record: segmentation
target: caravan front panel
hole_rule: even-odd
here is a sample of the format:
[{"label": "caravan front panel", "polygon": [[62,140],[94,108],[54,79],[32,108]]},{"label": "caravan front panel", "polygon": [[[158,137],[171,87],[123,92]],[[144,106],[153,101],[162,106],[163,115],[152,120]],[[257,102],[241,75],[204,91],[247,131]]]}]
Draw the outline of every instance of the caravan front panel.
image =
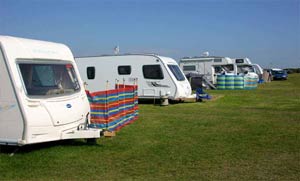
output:
[{"label": "caravan front panel", "polygon": [[36,106],[30,104],[29,107],[35,107],[35,109],[39,109],[38,107],[41,107],[39,112],[46,111],[49,115],[49,117],[54,125],[61,125],[73,122],[82,119],[82,115],[80,109],[82,109],[81,104],[83,103],[79,97],[80,96],[74,96],[72,95],[80,92],[80,86],[72,64],[66,61],[51,61],[41,60],[37,61],[27,60],[19,60],[18,63],[23,83],[27,96],[27,102],[31,103],[35,102]]},{"label": "caravan front panel", "polygon": [[[81,87],[72,62],[68,61],[58,61],[36,60],[18,60],[17,62],[19,69],[21,80],[22,80],[25,97],[23,101],[24,105],[24,112],[28,121],[29,127],[27,131],[28,135],[32,135],[27,138],[27,142],[35,142],[44,139],[60,139],[61,135],[59,134],[54,135],[52,130],[62,131],[66,129],[71,129],[71,123],[83,124],[85,121],[89,113],[89,105],[86,97],[81,91]],[[35,129],[43,127],[54,127],[50,130],[44,129]]]},{"label": "caravan front panel", "polygon": [[162,59],[164,62],[173,81],[176,86],[176,91],[174,97],[171,97],[171,99],[178,100],[183,100],[186,98],[190,97],[192,92],[190,84],[176,62],[172,59],[167,57],[162,57]]}]

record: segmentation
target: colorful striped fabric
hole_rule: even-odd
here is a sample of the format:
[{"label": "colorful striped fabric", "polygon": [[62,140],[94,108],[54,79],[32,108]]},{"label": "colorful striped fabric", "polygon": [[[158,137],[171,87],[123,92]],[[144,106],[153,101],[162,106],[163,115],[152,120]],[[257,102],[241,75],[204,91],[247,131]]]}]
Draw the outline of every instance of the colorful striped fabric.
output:
[{"label": "colorful striped fabric", "polygon": [[234,79],[234,89],[240,90],[244,89],[244,77],[240,75],[236,75]]},{"label": "colorful striped fabric", "polygon": [[138,108],[137,85],[129,85],[117,84],[116,89],[91,93],[88,91],[86,91],[90,103],[91,111],[91,122],[89,126],[92,128],[98,128],[107,130],[112,131],[118,130],[127,125],[135,121],[138,117]]},{"label": "colorful striped fabric", "polygon": [[217,89],[221,90],[225,90],[226,89],[225,84],[225,75],[217,75]]},{"label": "colorful striped fabric", "polygon": [[237,75],[217,75],[217,89],[222,90],[241,90],[243,89],[248,90],[257,88],[257,85],[258,79],[253,77]]},{"label": "colorful striped fabric", "polygon": [[256,78],[246,77],[245,75],[244,80],[244,89],[249,90],[256,89],[258,84],[258,79]]},{"label": "colorful striped fabric", "polygon": [[235,89],[234,85],[235,75],[225,75],[225,88],[228,90],[234,90]]}]

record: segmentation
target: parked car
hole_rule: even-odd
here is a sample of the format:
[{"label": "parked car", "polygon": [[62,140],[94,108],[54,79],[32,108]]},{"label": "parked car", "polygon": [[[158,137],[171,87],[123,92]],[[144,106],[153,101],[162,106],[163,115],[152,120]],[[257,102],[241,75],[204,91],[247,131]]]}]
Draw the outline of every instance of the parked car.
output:
[{"label": "parked car", "polygon": [[274,80],[287,80],[288,76],[287,71],[282,69],[273,69],[271,70],[272,74]]}]

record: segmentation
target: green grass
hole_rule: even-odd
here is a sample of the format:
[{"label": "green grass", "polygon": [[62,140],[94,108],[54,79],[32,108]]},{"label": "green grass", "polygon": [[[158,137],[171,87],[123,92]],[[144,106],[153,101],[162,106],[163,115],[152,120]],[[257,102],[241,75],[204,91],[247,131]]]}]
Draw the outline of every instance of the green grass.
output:
[{"label": "green grass", "polygon": [[5,152],[0,153],[0,180],[148,180],[299,180],[300,174],[300,74],[292,74],[287,81],[274,81],[270,83],[261,85],[257,90],[247,91],[209,91],[216,99],[199,103],[191,103],[175,104],[165,107],[156,106],[149,104],[139,105],[140,111],[139,119],[134,123],[118,132],[116,137],[99,139],[97,145],[87,145],[81,140],[40,144],[22,148],[18,153],[11,157]]}]

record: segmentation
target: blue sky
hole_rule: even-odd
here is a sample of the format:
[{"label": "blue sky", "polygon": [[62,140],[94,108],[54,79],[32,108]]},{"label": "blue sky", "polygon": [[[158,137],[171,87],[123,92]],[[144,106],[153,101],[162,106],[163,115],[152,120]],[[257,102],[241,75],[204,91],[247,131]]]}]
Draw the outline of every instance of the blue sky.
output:
[{"label": "blue sky", "polygon": [[300,67],[300,0],[172,0],[94,0],[0,0],[0,34],[65,43],[70,47],[75,56],[99,55],[104,54],[112,54],[114,46],[119,45],[121,53],[155,53],[173,58],[177,60],[185,56],[198,56],[207,50],[212,55],[233,57],[249,57],[253,62],[258,63],[265,67]]}]

